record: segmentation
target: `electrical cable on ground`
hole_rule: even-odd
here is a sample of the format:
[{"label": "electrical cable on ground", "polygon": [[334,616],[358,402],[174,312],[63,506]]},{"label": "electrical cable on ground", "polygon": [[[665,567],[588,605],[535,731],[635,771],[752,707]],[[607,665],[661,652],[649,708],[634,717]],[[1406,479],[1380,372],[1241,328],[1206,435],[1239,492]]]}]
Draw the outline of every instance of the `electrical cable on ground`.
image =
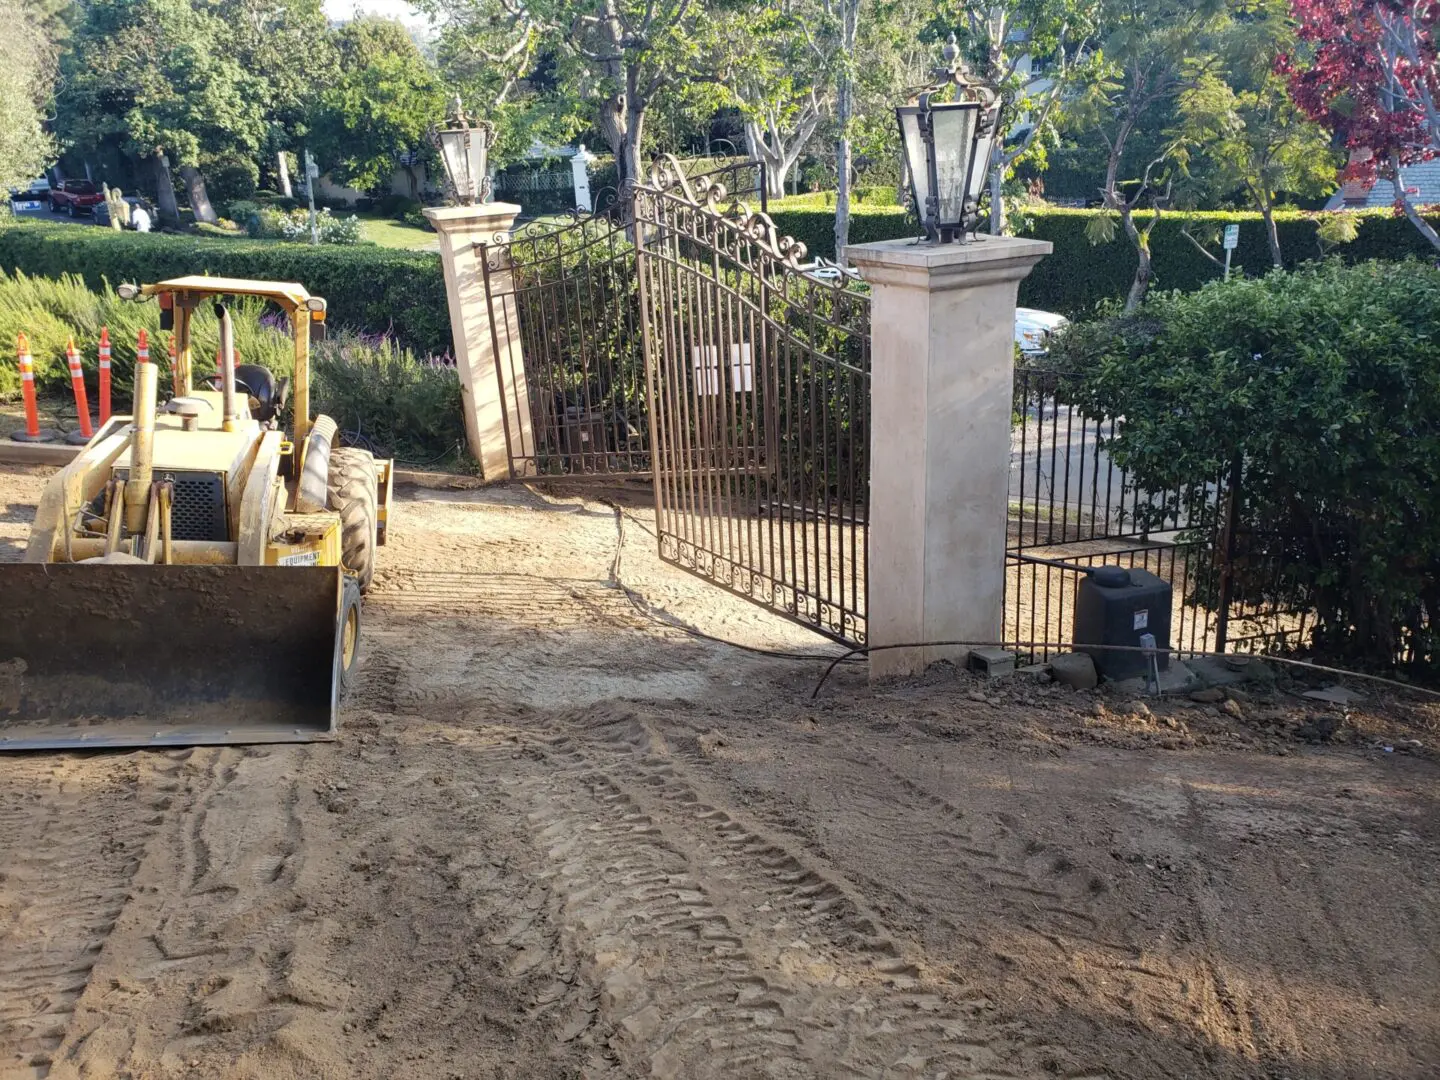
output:
[{"label": "electrical cable on ground", "polygon": [[[1278,656],[1213,652],[1166,647],[1147,648],[1138,646],[1105,645],[1093,647],[1113,652],[1148,653],[1164,653],[1182,659],[1210,658],[1223,660],[1228,658],[1255,659],[1328,674],[1370,681],[1428,696],[1440,700],[1440,691],[1418,686],[1382,676]],[[1006,642],[967,640],[944,640],[921,642],[860,646],[833,660],[821,677],[811,695],[814,699],[837,665],[858,655],[885,650],[963,646],[972,648],[993,647],[1008,649],[1026,648],[1071,649],[1072,645],[1054,642]]]},{"label": "electrical cable on ground", "polygon": [[[623,593],[638,613],[657,624],[681,631],[697,639],[772,658],[800,661],[828,661],[828,665],[810,695],[814,700],[839,663],[859,663],[872,652],[888,650],[961,646],[971,648],[993,647],[1007,649],[1071,649],[1071,643],[962,640],[943,640],[859,646],[851,648],[838,656],[819,653],[794,653],[748,645],[708,634],[675,619],[667,619],[656,614],[639,594],[625,585],[620,576],[626,516],[622,508],[611,500],[598,499],[616,515],[617,547],[610,569],[610,582]],[[1180,659],[1210,658],[1223,660],[1229,658],[1258,659],[1300,669],[1373,682],[1440,700],[1440,691],[1373,674],[1279,656],[1215,652],[1171,647],[1150,649],[1139,646],[1107,646],[1108,651],[1143,653],[1162,652]]]}]

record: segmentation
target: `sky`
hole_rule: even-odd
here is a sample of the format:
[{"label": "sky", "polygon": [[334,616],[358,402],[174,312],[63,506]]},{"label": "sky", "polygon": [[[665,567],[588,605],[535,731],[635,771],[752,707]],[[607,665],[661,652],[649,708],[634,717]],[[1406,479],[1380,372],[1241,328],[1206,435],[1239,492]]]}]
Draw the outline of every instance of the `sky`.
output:
[{"label": "sky", "polygon": [[358,11],[398,19],[408,27],[415,29],[423,29],[428,25],[425,19],[415,12],[408,0],[324,0],[324,13],[332,20],[348,20]]}]

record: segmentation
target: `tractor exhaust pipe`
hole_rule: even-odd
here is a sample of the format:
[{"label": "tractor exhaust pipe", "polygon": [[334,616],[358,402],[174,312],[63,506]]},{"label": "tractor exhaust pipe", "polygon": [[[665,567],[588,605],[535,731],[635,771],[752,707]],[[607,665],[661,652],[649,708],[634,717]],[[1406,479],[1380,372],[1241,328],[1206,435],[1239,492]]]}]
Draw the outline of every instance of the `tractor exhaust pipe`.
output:
[{"label": "tractor exhaust pipe", "polygon": [[216,303],[215,309],[219,323],[220,345],[220,374],[222,382],[223,420],[222,428],[226,431],[233,431],[237,429],[239,418],[236,396],[235,356],[233,322],[225,305]]},{"label": "tractor exhaust pipe", "polygon": [[130,536],[140,536],[146,530],[154,453],[154,437],[157,394],[157,366],[143,358],[135,365],[134,379],[133,428],[129,471],[124,490],[125,526]]}]

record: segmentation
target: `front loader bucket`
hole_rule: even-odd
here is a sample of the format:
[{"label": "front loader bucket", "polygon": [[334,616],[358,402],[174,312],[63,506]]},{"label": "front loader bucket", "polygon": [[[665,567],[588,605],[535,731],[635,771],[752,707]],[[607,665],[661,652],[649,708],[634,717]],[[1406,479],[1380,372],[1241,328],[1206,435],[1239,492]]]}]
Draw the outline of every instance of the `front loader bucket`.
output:
[{"label": "front loader bucket", "polygon": [[334,737],[337,692],[337,631],[343,579],[338,568],[65,563],[0,566],[0,751],[21,749],[296,742]]}]

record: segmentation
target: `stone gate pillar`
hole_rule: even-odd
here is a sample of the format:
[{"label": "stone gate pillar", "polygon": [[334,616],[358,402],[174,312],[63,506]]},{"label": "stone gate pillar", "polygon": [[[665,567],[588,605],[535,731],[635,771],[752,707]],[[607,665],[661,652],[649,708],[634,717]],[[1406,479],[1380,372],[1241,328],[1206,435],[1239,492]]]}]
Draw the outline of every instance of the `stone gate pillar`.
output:
[{"label": "stone gate pillar", "polygon": [[[943,640],[999,641],[1002,635],[1010,438],[1013,393],[1014,321],[1019,283],[1051,248],[1049,242],[983,235],[966,244],[931,244],[908,239],[852,246],[844,254],[872,286],[871,463],[868,546],[868,640],[871,645]],[[871,679],[917,673],[937,660],[964,661],[968,647],[876,650],[868,659]]]},{"label": "stone gate pillar", "polygon": [[[423,211],[438,233],[462,399],[468,449],[480,465],[486,482],[510,478],[512,449],[517,455],[532,447],[531,416],[510,269],[501,267],[490,274],[493,303],[487,294],[479,244],[494,245],[498,234],[508,234],[521,208],[517,204],[489,203],[479,205],[428,208]],[[517,462],[517,473],[523,471],[523,462]]]}]

